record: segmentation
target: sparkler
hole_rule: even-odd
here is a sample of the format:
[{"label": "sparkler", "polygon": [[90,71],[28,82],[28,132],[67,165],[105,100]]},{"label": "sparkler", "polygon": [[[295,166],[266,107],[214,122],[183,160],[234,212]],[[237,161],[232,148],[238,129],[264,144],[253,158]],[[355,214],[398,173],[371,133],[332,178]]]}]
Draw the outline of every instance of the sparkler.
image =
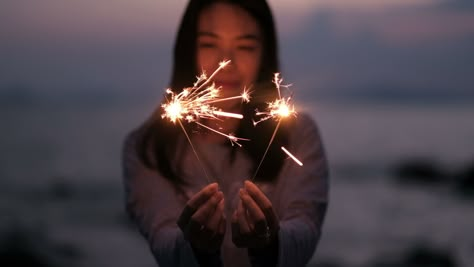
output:
[{"label": "sparkler", "polygon": [[291,158],[295,161],[298,165],[303,166],[303,163],[299,160],[291,153],[284,147],[282,145],[281,149]]},{"label": "sparkler", "polygon": [[[282,120],[291,116],[296,116],[296,112],[293,104],[292,103],[292,96],[286,97],[282,97],[281,91],[281,87],[287,88],[292,85],[282,85],[283,78],[282,80],[279,73],[275,73],[274,78],[272,82],[274,83],[278,93],[278,97],[275,101],[268,103],[267,110],[262,112],[257,110],[256,112],[256,116],[264,116],[257,121],[253,121],[254,126],[261,122],[265,121],[272,118],[278,121],[274,131],[271,137],[268,145],[251,180],[254,180],[260,168],[273,141],[280,126]],[[300,161],[287,150],[283,147],[281,147],[284,152],[297,163],[301,166],[303,165]]]},{"label": "sparkler", "polygon": [[247,139],[236,137],[232,134],[226,134],[200,123],[198,119],[216,119],[220,120],[220,117],[224,117],[242,119],[243,115],[235,113],[225,112],[210,104],[227,101],[241,98],[243,102],[248,102],[250,98],[250,92],[244,88],[242,95],[224,98],[219,98],[220,87],[216,87],[214,83],[211,82],[215,75],[229,64],[230,60],[219,62],[219,66],[209,77],[204,73],[197,77],[197,81],[194,83],[193,87],[185,88],[179,93],[174,93],[171,89],[167,89],[166,94],[170,97],[166,97],[167,101],[162,106],[164,113],[160,116],[164,119],[168,119],[174,123],[178,122],[184,133],[197,159],[201,166],[209,183],[209,177],[201,161],[197,152],[192,143],[190,138],[183,125],[181,120],[185,120],[189,123],[195,123],[200,126],[225,137],[233,144],[241,146],[239,141],[244,140],[249,141]]}]

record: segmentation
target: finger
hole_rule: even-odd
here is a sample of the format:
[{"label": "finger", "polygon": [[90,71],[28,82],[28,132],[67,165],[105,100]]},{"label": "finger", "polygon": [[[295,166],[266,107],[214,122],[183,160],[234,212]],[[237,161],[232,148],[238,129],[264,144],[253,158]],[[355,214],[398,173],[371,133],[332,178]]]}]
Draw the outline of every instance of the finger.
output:
[{"label": "finger", "polygon": [[231,226],[232,234],[232,242],[239,248],[245,247],[245,242],[243,237],[240,231],[240,227],[238,222],[232,222]]},{"label": "finger", "polygon": [[246,216],[242,201],[240,200],[238,205],[237,212],[237,221],[239,225],[240,231],[240,233],[245,234],[251,233],[250,232],[250,227],[248,222]]},{"label": "finger", "polygon": [[208,221],[206,225],[206,227],[214,232],[218,232],[219,228],[219,225],[223,215],[224,207],[224,199],[221,199],[221,200],[218,204],[215,210],[210,216],[211,216]]},{"label": "finger", "polygon": [[192,216],[195,212],[196,210],[186,205],[183,210],[179,218],[178,219],[177,223],[181,230],[184,230],[187,225],[189,222]]},{"label": "finger", "polygon": [[250,196],[245,189],[241,189],[239,192],[240,197],[242,201],[244,207],[248,212],[251,221],[254,224],[261,221],[266,221],[265,216],[261,209],[254,200]]},{"label": "finger", "polygon": [[185,239],[190,241],[194,243],[194,244],[198,244],[197,240],[198,241],[201,240],[201,231],[203,230],[203,226],[199,223],[191,219],[187,226],[185,231],[184,234]]},{"label": "finger", "polygon": [[225,234],[226,228],[227,222],[226,224],[226,219],[223,217],[222,217],[220,222],[219,225],[218,233],[221,234]]},{"label": "finger", "polygon": [[273,231],[278,231],[279,225],[279,221],[277,216],[272,207],[271,207],[263,210],[268,226]]},{"label": "finger", "polygon": [[273,229],[274,228],[278,226],[278,219],[270,201],[260,189],[253,183],[249,181],[245,181],[244,186],[247,192],[255,201],[258,205],[262,211],[266,219],[268,226]]},{"label": "finger", "polygon": [[216,193],[210,198],[202,205],[200,206],[191,218],[191,220],[193,220],[202,224],[202,225],[206,225],[211,215],[213,214],[217,207],[219,203],[223,198],[223,193],[220,191]]},{"label": "finger", "polygon": [[262,210],[267,208],[272,207],[272,205],[270,201],[260,189],[253,183],[249,181],[245,181],[244,183],[244,187],[248,193]]},{"label": "finger", "polygon": [[245,217],[247,222],[249,226],[249,228],[251,232],[253,231],[255,227],[254,226],[255,222],[250,216],[248,211],[244,206],[245,213]]},{"label": "finger", "polygon": [[205,202],[218,191],[218,187],[217,183],[213,183],[208,185],[202,189],[191,198],[187,203],[188,206],[195,209],[199,208]]},{"label": "finger", "polygon": [[213,235],[211,238],[210,243],[210,247],[214,249],[219,249],[222,243],[224,238],[225,228],[225,219],[224,221],[222,217],[219,223],[218,230],[216,233],[215,231]]}]

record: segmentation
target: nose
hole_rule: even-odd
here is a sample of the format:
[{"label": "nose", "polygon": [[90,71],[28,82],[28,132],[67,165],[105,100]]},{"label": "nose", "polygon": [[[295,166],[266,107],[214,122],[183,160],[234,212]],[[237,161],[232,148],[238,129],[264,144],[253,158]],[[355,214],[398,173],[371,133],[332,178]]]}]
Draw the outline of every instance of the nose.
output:
[{"label": "nose", "polygon": [[234,53],[230,50],[226,50],[221,53],[220,61],[229,60],[230,60],[230,63],[221,71],[224,73],[232,73],[236,71],[237,70],[236,59]]},{"label": "nose", "polygon": [[220,60],[222,61],[226,60],[230,60],[231,61],[227,68],[233,66],[231,65],[235,65],[234,56],[233,50],[231,49],[224,49],[222,50],[221,51],[221,55]]}]

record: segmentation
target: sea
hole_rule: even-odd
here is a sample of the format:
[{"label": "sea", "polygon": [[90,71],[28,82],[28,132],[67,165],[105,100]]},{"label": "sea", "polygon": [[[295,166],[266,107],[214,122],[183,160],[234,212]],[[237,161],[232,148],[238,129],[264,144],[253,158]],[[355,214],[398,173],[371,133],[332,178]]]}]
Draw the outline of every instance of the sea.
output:
[{"label": "sea", "polygon": [[[344,267],[381,266],[403,266],[405,262],[425,258],[447,262],[462,267],[474,266],[474,197],[459,194],[455,187],[455,174],[474,166],[474,105],[462,103],[458,104],[366,101],[308,100],[296,104],[298,112],[308,112],[318,122],[330,165],[330,199],[321,239],[308,266],[339,266]],[[81,266],[148,267],[157,266],[146,242],[125,214],[120,157],[122,143],[127,133],[148,117],[160,99],[155,97],[119,97],[92,96],[5,99],[0,102],[0,261],[11,262],[12,266]],[[428,184],[399,181],[395,170],[403,164],[420,161],[431,163],[449,177],[442,181]],[[30,260],[32,265],[18,263]]]}]

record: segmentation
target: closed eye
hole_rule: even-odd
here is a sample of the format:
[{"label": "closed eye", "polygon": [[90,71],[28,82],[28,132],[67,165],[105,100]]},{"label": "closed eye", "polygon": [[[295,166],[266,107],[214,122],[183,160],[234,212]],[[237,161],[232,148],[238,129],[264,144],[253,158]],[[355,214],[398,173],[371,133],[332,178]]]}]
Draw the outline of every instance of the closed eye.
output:
[{"label": "closed eye", "polygon": [[217,46],[213,43],[207,42],[200,42],[198,45],[199,48],[213,48]]},{"label": "closed eye", "polygon": [[252,52],[256,50],[256,46],[250,45],[240,45],[242,46],[238,46],[237,48],[242,51],[245,51]]}]

